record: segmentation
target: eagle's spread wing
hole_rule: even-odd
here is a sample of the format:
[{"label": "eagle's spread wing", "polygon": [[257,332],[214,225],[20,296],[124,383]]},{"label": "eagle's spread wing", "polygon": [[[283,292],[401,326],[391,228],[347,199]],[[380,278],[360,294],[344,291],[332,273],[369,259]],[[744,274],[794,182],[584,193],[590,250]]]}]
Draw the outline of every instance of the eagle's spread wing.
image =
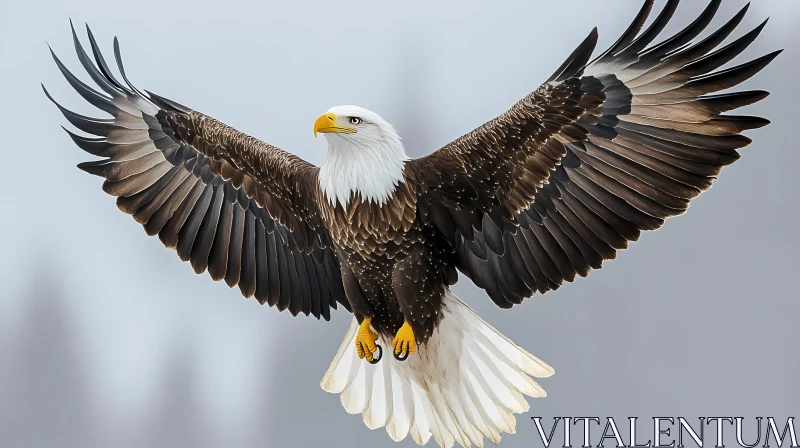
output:
[{"label": "eagle's spread wing", "polygon": [[88,138],[68,132],[79,148],[104,159],[79,165],[85,171],[105,178],[104,191],[118,197],[117,206],[143,225],[149,235],[157,235],[167,247],[175,248],[182,260],[189,261],[197,274],[207,270],[214,280],[224,280],[231,287],[238,284],[243,295],[296,314],[302,313],[330,319],[330,309],[346,303],[338,262],[329,244],[328,235],[313,210],[310,183],[315,179],[316,167],[273,146],[255,139],[209,117],[154,94],[143,94],[128,81],[123,68],[116,39],[114,48],[117,63],[125,85],[112,75],[89,30],[89,35],[96,66],[90,60],[73,29],[75,48],[81,63],[92,79],[106,94],[98,92],[75,77],[53,54],[56,64],[73,88],[91,104],[111,115],[112,119],[99,119],[82,116],[56,105],[76,128],[100,138]]},{"label": "eagle's spread wing", "polygon": [[690,43],[707,27],[722,1],[714,0],[696,21],[674,36],[648,47],[668,23],[679,1],[671,0],[647,30],[641,31],[654,3],[648,0],[631,26],[609,50],[587,65],[598,37],[595,30],[545,84],[500,116],[424,158],[413,161],[410,166],[420,185],[419,210],[421,217],[433,223],[454,245],[457,267],[490,295],[500,307],[510,307],[537,292],[544,293],[587,273],[640,237],[640,231],[658,229],[666,218],[684,213],[692,199],[708,188],[721,169],[739,159],[738,149],[752,142],[740,132],[766,125],[768,121],[758,117],[723,115],[728,111],[762,100],[768,93],[755,91],[708,95],[737,85],[764,68],[779,52],[721,71],[712,73],[741,53],[758,35],[764,24],[725,46],[719,47],[742,20],[747,8],[699,43]]}]

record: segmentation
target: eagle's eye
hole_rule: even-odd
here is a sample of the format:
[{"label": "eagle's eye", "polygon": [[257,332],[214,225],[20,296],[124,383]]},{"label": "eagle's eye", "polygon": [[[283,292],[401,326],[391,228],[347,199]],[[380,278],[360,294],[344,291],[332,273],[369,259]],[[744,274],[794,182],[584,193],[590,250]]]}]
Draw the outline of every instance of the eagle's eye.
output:
[{"label": "eagle's eye", "polygon": [[349,119],[349,123],[353,125],[360,125],[363,121],[361,118],[357,117],[350,117]]}]

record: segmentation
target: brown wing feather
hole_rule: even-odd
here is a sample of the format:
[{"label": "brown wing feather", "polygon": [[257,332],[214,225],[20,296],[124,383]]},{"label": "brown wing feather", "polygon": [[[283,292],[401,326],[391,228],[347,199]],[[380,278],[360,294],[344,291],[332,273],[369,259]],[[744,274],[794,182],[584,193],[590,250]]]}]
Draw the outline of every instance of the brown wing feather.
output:
[{"label": "brown wing feather", "polygon": [[329,237],[314,209],[316,168],[296,157],[227,126],[211,118],[159,96],[143,94],[127,81],[115,41],[116,58],[126,86],[110,74],[90,32],[90,38],[97,66],[91,62],[73,30],[76,51],[84,68],[105,94],[100,93],[79,80],[53,55],[60,70],[79,94],[92,104],[111,115],[113,119],[96,119],[76,114],[59,106],[67,119],[80,130],[101,138],[87,138],[69,132],[76,144],[86,151],[104,159],[79,165],[85,171],[106,178],[103,190],[117,197],[117,206],[143,225],[149,235],[157,235],[166,246],[175,248],[182,260],[189,261],[197,274],[207,270],[214,280],[225,280],[229,286],[239,285],[242,294],[283,310],[329,319],[331,310],[339,303],[348,306],[342,284],[339,264],[329,245]]},{"label": "brown wing feather", "polygon": [[742,20],[746,7],[718,30],[696,44],[690,42],[706,28],[719,8],[720,0],[712,0],[698,19],[677,34],[649,48],[676,10],[678,0],[670,0],[649,28],[639,34],[652,8],[653,0],[647,0],[639,15],[614,47],[587,65],[595,40],[594,33],[577,49],[547,83],[494,120],[411,165],[420,181],[420,215],[451,239],[457,266],[502,307],[510,307],[536,292],[544,293],[598,268],[646,230],[658,229],[666,218],[684,213],[692,199],[709,188],[723,167],[739,159],[738,150],[751,142],[739,132],[764,126],[769,121],[759,118],[723,114],[767,97],[767,92],[758,91],[702,96],[738,85],[765,67],[779,52],[715,73],[711,73],[740,54],[758,36],[763,24],[725,47],[717,48]]},{"label": "brown wing feather", "polygon": [[433,198],[456,209],[475,209],[490,216],[497,225],[516,224],[516,215],[530,204],[537,189],[541,187],[564,153],[563,143],[585,138],[586,131],[575,123],[580,115],[598,106],[602,98],[582,92],[580,79],[569,79],[562,83],[544,85],[520,101],[502,115],[454,141],[430,155],[410,162],[409,169],[416,173],[420,183],[420,196]]},{"label": "brown wing feather", "polygon": [[257,204],[267,210],[273,218],[292,232],[295,241],[301,250],[309,250],[316,244],[325,248],[329,243],[325,229],[314,205],[317,199],[318,190],[314,185],[318,169],[304,160],[262,141],[234,129],[204,114],[188,109],[180,110],[171,102],[151,93],[150,97],[163,108],[156,116],[167,136],[196,150],[211,159],[209,165],[211,172],[227,181],[235,179],[244,186],[243,190],[247,196],[255,199]]}]

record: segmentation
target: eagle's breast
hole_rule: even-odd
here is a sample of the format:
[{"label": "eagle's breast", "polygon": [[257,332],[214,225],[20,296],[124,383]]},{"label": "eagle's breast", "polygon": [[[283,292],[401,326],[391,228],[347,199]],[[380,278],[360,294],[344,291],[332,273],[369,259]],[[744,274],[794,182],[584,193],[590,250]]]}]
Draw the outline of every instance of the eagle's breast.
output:
[{"label": "eagle's breast", "polygon": [[364,200],[358,192],[353,192],[345,205],[331,201],[322,192],[319,206],[321,215],[328,227],[335,244],[339,247],[357,252],[366,259],[395,255],[387,252],[393,247],[403,247],[409,235],[414,229],[417,216],[417,199],[414,184],[405,179],[398,184],[388,200],[380,204],[373,201]]}]

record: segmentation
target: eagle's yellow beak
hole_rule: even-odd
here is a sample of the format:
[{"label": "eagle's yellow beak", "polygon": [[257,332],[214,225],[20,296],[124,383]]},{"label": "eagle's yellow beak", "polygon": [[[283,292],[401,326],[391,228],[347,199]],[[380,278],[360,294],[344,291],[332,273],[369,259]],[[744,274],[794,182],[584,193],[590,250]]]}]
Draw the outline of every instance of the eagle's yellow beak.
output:
[{"label": "eagle's yellow beak", "polygon": [[316,137],[317,133],[356,133],[355,129],[348,127],[337,125],[337,118],[335,114],[331,112],[320,115],[314,122],[314,136]]}]

